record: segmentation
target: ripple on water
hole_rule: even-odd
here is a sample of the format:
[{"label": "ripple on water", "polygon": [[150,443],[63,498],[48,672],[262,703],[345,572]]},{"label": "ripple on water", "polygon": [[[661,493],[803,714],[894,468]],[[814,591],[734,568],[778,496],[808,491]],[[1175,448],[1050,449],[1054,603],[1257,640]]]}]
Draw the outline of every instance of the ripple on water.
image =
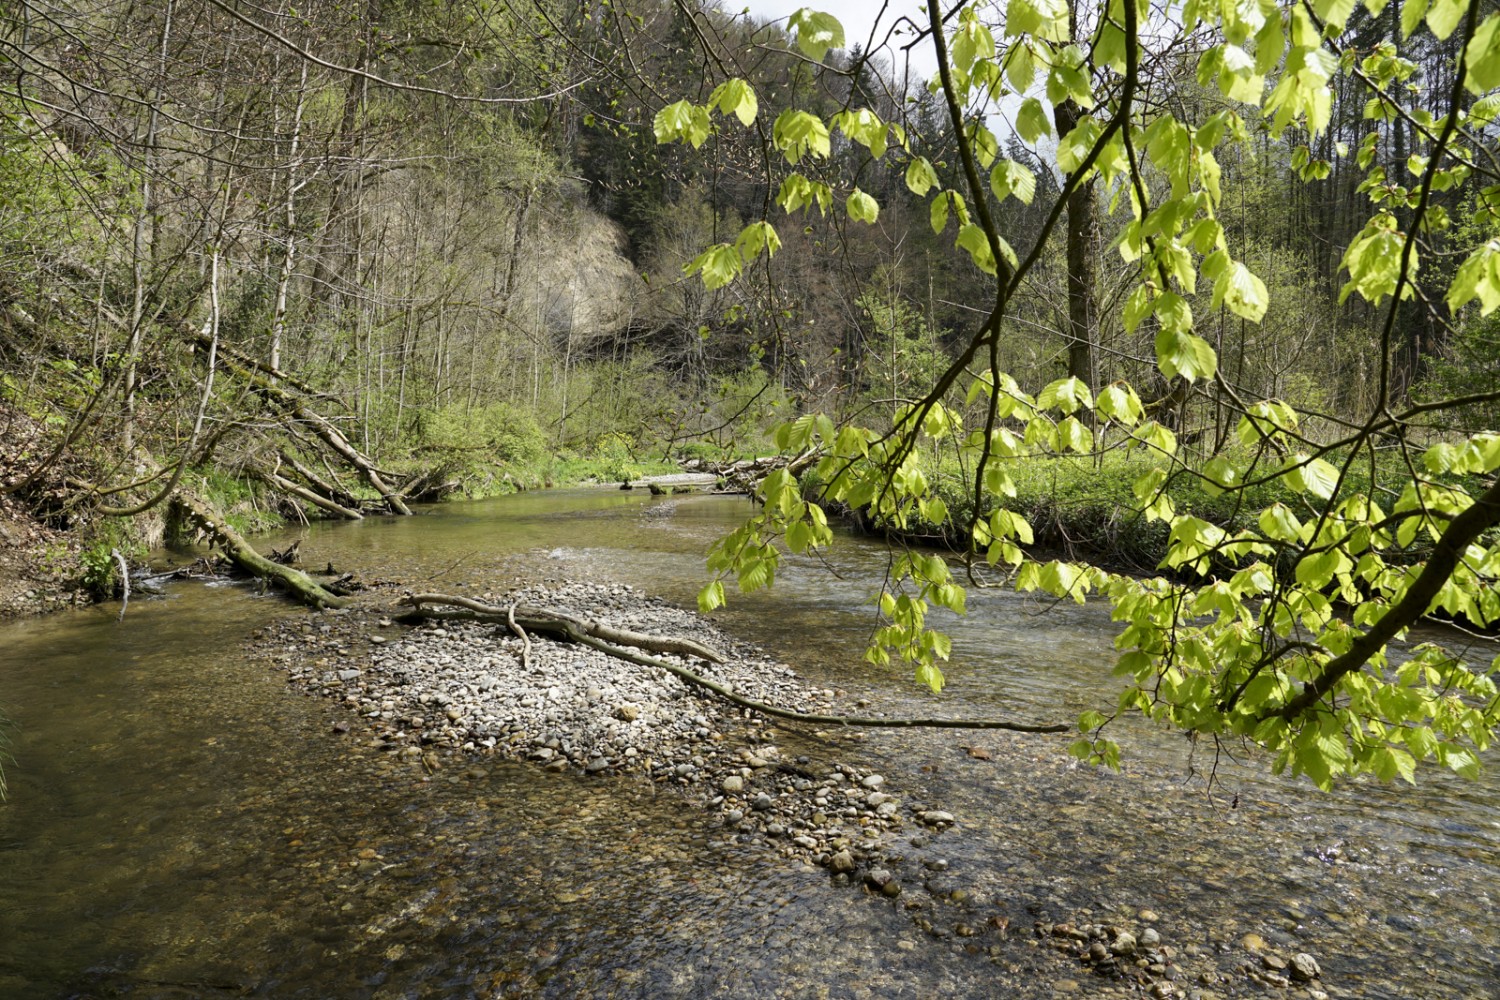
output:
[{"label": "ripple on water", "polygon": [[[953,830],[906,830],[905,863],[951,897],[919,912],[868,895],[729,840],[703,817],[636,780],[543,775],[525,766],[484,763],[479,777],[434,776],[327,733],[326,709],[232,652],[266,616],[304,614],[239,591],[180,588],[168,602],[134,602],[123,626],[90,611],[6,628],[0,638],[0,691],[18,724],[11,800],[0,817],[0,996],[263,997],[674,996],[1051,997],[1060,978],[1079,985],[1073,996],[1105,996],[1117,989],[1031,944],[1029,922],[1087,912],[1104,921],[1156,910],[1161,936],[1234,978],[1215,987],[1222,997],[1261,994],[1236,970],[1254,959],[1244,940],[1315,952],[1334,996],[1489,998],[1499,977],[1500,931],[1494,897],[1500,878],[1496,767],[1476,784],[1425,772],[1416,791],[1357,783],[1326,796],[1266,775],[1262,761],[1222,762],[1216,796],[1186,778],[1190,756],[1182,738],[1133,727],[1125,775],[1076,770],[1051,740],[1031,737],[977,737],[952,734],[879,734],[851,743],[905,800],[955,814]],[[416,519],[314,529],[303,547],[312,559],[454,590],[558,573],[633,583],[685,604],[702,581],[702,546],[746,511],[742,501],[676,497],[671,516],[639,517],[648,498],[548,494],[447,509]],[[959,628],[943,712],[1046,717],[1096,694],[1111,657],[1104,616],[1091,608],[1044,616],[1014,596],[976,595],[976,622]],[[872,711],[935,710],[900,674],[860,664],[869,597],[885,567],[880,551],[851,541],[831,554],[842,582],[789,558],[775,596],[737,601],[721,620],[804,669],[821,685],[868,688]],[[970,912],[1008,916],[1011,936],[928,938],[913,916],[948,932]]]}]

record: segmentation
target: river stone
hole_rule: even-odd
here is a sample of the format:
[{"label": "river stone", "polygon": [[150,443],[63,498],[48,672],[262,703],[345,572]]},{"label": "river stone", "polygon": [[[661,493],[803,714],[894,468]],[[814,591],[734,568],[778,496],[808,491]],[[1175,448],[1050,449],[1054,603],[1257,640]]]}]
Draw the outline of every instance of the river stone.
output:
[{"label": "river stone", "polygon": [[586,773],[597,773],[607,769],[610,765],[608,759],[601,757],[595,757],[589,761],[585,767]]},{"label": "river stone", "polygon": [[742,792],[744,788],[744,779],[737,775],[731,775],[723,780],[721,785],[722,791],[728,794],[734,794]]},{"label": "river stone", "polygon": [[935,810],[931,810],[920,813],[920,818],[924,823],[934,826],[944,826],[953,824],[955,821],[953,814],[945,811]]},{"label": "river stone", "polygon": [[1312,955],[1307,953],[1298,953],[1291,959],[1290,968],[1293,978],[1303,982],[1311,981],[1321,975],[1320,967]]},{"label": "river stone", "polygon": [[856,864],[851,854],[846,850],[841,850],[833,855],[829,861],[830,868],[836,873],[849,873],[855,870]]},{"label": "river stone", "polygon": [[885,781],[884,777],[878,774],[871,774],[862,779],[861,784],[865,787],[873,790],[878,789],[883,785]]},{"label": "river stone", "polygon": [[1139,935],[1139,943],[1145,947],[1154,947],[1160,943],[1160,935],[1154,928],[1147,928]]}]

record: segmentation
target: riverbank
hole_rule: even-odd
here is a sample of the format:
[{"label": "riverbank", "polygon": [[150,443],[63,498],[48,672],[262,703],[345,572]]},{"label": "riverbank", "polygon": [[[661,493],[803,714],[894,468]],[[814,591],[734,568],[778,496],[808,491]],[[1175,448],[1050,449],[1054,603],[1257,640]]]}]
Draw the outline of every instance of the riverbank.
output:
[{"label": "riverbank", "polygon": [[[332,731],[392,756],[428,780],[460,780],[486,758],[523,759],[544,770],[644,781],[689,807],[706,811],[719,842],[765,852],[794,869],[826,872],[834,884],[855,887],[903,911],[930,940],[982,955],[1018,974],[1052,982],[1061,995],[1221,998],[1275,986],[1312,1000],[1325,997],[1315,958],[1259,942],[1231,977],[1216,957],[1189,943],[1179,949],[1165,939],[1167,922],[1153,912],[1018,915],[1001,895],[978,890],[972,873],[950,870],[946,849],[965,824],[922,787],[908,787],[869,767],[857,732],[773,726],[662,672],[533,635],[527,643],[503,627],[449,621],[398,625],[390,608],[362,602],[351,610],[280,621],[259,632],[255,647],[300,690],[331,700]],[[502,605],[516,600],[642,632],[690,638],[725,653],[725,664],[677,661],[745,696],[794,711],[866,715],[860,693],[810,686],[790,667],[725,633],[701,617],[619,585],[574,583],[478,597]],[[1000,739],[968,750],[978,760],[1016,756],[1015,768],[1025,769],[1025,753]]]}]

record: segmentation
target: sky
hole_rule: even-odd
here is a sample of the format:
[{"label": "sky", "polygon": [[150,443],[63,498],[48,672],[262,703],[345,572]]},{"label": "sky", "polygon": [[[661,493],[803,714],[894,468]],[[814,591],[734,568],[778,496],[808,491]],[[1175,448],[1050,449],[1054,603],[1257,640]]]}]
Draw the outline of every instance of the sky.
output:
[{"label": "sky", "polygon": [[[843,25],[847,43],[868,47],[876,15],[887,7],[874,43],[878,47],[888,31],[903,15],[923,25],[927,22],[918,0],[893,0],[883,5],[880,0],[748,0],[721,0],[720,6],[727,11],[735,12],[747,8],[759,18],[783,20],[804,6],[833,15]],[[911,51],[910,67],[913,73],[925,77],[935,71],[935,61],[931,58],[925,45],[919,45]],[[909,35],[899,35],[891,39],[893,51],[888,54],[898,71],[905,56],[899,48],[911,40]]]}]

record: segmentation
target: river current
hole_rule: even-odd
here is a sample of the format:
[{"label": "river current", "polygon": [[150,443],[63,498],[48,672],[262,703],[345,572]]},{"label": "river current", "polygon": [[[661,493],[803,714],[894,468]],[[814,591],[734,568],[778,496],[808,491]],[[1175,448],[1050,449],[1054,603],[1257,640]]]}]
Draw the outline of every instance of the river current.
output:
[{"label": "river current", "polygon": [[[646,779],[584,777],[483,758],[433,774],[331,731],[329,709],[244,652],[249,634],[272,619],[310,614],[245,587],[180,583],[161,598],[75,611],[0,627],[0,704],[8,718],[10,800],[0,805],[0,998],[99,997],[981,997],[1128,996],[1129,989],[1068,965],[1030,939],[1030,922],[1153,912],[1164,941],[1216,957],[1230,979],[1210,986],[1177,983],[1178,995],[1253,996],[1269,991],[1232,973],[1254,955],[1245,942],[1316,955],[1329,997],[1492,1000],[1500,991],[1500,760],[1492,752],[1477,783],[1425,768],[1415,788],[1357,781],[1324,795],[1305,782],[1273,777],[1254,755],[1220,756],[1138,723],[1123,733],[1126,763],[1119,775],[1074,766],[1062,738],[915,732],[836,738],[896,788],[960,818],[944,840],[953,885],[1013,916],[1010,937],[932,937],[902,907],[738,842]],[[878,545],[846,536],[821,560],[788,559],[772,593],[734,597],[718,622],[797,668],[815,685],[861,692],[871,711],[1061,722],[1113,700],[1111,632],[1105,605],[1055,606],[997,591],[972,594],[968,618],[950,623],[955,649],[941,697],[917,688],[903,668],[873,668],[860,659],[888,554]],[[300,533],[304,561],[425,589],[470,594],[548,579],[623,582],[687,606],[705,579],[703,551],[750,510],[743,499],[593,491],[536,493],[430,509],[415,517],[317,526],[261,542],[278,546]],[[786,744],[819,753],[811,735],[783,732]]]}]

